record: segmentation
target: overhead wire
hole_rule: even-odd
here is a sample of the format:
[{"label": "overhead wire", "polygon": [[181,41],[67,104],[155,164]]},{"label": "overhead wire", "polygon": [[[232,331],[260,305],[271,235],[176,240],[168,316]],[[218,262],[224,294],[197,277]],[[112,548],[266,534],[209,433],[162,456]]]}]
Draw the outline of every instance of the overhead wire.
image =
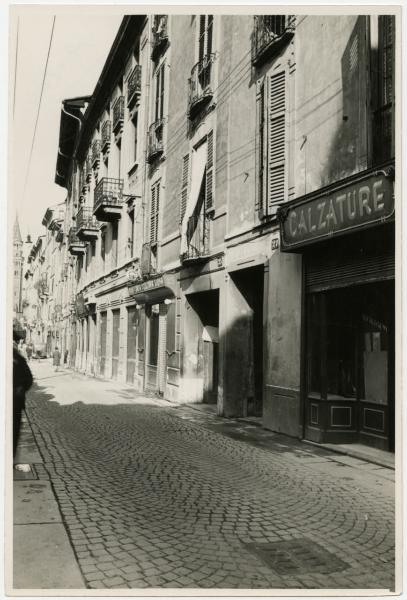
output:
[{"label": "overhead wire", "polygon": [[22,199],[21,204],[25,203],[24,202],[30,170],[37,129],[38,123],[42,100],[45,82],[49,60],[51,49],[54,30],[56,17],[54,14],[50,38],[47,55],[44,71],[39,101],[38,104],[36,119],[33,134],[30,152],[27,168],[24,186]]}]

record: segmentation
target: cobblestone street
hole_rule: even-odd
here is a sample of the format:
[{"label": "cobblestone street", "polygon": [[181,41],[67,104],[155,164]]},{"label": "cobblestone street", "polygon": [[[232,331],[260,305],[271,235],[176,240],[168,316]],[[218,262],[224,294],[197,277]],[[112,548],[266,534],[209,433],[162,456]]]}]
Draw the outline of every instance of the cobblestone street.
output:
[{"label": "cobblestone street", "polygon": [[255,426],[222,419],[187,406],[178,407],[162,400],[145,396],[137,398],[132,390],[122,384],[90,379],[68,371],[54,373],[48,362],[33,365],[37,384],[28,396],[27,413],[82,573],[89,588],[371,588],[388,589],[394,587],[394,471],[267,432]]}]

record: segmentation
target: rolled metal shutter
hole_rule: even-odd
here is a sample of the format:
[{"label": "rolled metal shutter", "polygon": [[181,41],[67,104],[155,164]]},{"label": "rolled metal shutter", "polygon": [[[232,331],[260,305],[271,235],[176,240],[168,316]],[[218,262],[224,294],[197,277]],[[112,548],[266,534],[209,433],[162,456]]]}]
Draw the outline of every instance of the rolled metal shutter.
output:
[{"label": "rolled metal shutter", "polygon": [[317,292],[336,288],[385,280],[394,279],[395,275],[395,258],[394,253],[385,255],[362,255],[344,256],[340,252],[335,256],[318,256],[314,255],[306,258],[305,265],[305,286],[306,292]]}]

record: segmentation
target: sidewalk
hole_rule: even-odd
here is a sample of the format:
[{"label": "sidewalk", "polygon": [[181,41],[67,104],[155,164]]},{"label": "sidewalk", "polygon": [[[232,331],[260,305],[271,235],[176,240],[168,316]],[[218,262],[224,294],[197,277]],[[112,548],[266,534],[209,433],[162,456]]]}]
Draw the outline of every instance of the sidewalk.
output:
[{"label": "sidewalk", "polygon": [[13,469],[13,565],[13,590],[62,589],[60,588],[85,589],[85,584],[78,566],[59,508],[48,474],[44,466],[28,422],[24,418],[15,464],[29,464],[31,470],[26,473]]}]

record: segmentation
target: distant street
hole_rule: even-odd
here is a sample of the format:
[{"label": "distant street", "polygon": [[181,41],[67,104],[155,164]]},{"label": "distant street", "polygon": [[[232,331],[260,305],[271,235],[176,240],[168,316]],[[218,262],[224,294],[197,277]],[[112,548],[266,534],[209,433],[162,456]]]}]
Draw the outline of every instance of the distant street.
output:
[{"label": "distant street", "polygon": [[267,432],[254,425],[217,417],[214,412],[179,406],[153,397],[137,397],[131,389],[123,384],[91,379],[67,370],[55,374],[49,361],[32,365],[37,382],[28,399],[27,414],[58,501],[61,512],[82,573],[89,588],[143,588],[147,587],[184,588],[391,588],[394,584],[394,471]]}]

